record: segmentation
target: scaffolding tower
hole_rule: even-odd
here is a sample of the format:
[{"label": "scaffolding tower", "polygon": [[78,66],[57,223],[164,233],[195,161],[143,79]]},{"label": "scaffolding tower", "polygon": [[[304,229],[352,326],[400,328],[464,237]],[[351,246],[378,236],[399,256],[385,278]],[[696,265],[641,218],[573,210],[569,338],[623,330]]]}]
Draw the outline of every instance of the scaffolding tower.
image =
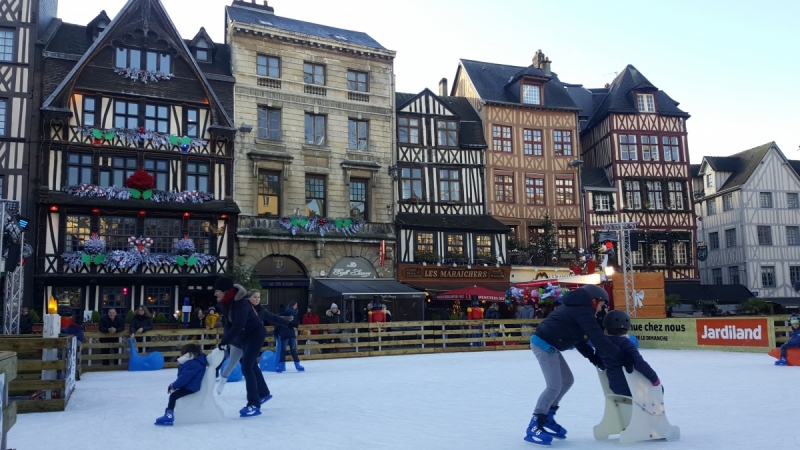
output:
[{"label": "scaffolding tower", "polygon": [[23,266],[24,232],[15,223],[16,217],[19,213],[20,203],[14,200],[0,200],[0,246],[0,261],[4,266],[9,262],[2,258],[5,251],[4,244],[6,236],[15,243],[19,242],[20,250],[16,267],[13,271],[6,273],[4,291],[3,327],[2,334],[19,334],[19,330],[23,290]]},{"label": "scaffolding tower", "polygon": [[629,317],[636,317],[636,303],[634,299],[634,274],[632,265],[630,236],[630,232],[638,230],[638,222],[619,222],[615,223],[608,223],[604,224],[604,231],[609,232],[616,232],[619,245],[620,263],[623,275],[626,311]]}]

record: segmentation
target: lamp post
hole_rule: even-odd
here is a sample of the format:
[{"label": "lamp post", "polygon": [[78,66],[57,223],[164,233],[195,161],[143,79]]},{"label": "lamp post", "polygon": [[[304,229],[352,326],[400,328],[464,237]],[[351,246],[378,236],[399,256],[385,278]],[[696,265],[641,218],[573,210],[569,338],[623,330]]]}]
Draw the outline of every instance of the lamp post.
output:
[{"label": "lamp post", "polygon": [[588,248],[587,232],[587,228],[584,204],[584,196],[585,194],[583,184],[581,178],[581,167],[584,163],[584,161],[580,159],[576,159],[568,163],[569,167],[577,168],[577,182],[579,190],[579,204],[582,227],[581,238],[582,236],[582,245],[584,248]]}]

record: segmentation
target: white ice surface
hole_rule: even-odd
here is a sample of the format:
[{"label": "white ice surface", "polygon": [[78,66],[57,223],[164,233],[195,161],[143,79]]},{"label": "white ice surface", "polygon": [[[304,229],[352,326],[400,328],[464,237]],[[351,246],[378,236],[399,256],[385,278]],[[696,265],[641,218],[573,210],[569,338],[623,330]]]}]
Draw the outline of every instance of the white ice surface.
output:
[{"label": "white ice surface", "polygon": [[[228,383],[219,401],[227,417],[222,423],[163,427],[153,426],[154,419],[162,414],[167,401],[167,387],[177,374],[175,369],[147,372],[115,372],[83,374],[65,412],[20,415],[9,435],[9,447],[19,450],[136,449],[282,449],[509,449],[542,448],[522,441],[532,410],[543,385],[540,369],[530,351],[490,352],[416,355],[313,361],[302,362],[307,372],[297,373],[289,362],[286,374],[264,373],[274,398],[262,407],[262,416],[239,419],[238,410],[245,405],[245,382]],[[798,384],[800,367],[774,367],[774,359],[764,354],[697,351],[645,350],[641,352],[659,375],[665,387],[666,412],[671,423],[682,428],[679,442],[649,442],[623,447],[627,449],[739,449],[800,448]],[[564,353],[576,377],[575,385],[562,402],[557,419],[569,432],[567,441],[554,441],[552,448],[577,449],[581,448],[620,449],[616,436],[608,441],[594,441],[592,431],[603,415],[603,398],[594,368],[574,350]]]}]

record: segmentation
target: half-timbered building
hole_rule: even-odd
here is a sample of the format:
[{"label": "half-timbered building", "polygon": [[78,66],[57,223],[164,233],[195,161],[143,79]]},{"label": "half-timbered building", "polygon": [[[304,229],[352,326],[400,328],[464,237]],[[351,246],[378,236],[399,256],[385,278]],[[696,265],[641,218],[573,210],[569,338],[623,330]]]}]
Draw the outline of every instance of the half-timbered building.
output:
[{"label": "half-timbered building", "polygon": [[[543,232],[541,227],[548,214],[557,227],[559,248],[576,249],[582,246],[582,228],[578,192],[578,108],[550,66],[551,62],[541,51],[537,51],[530,66],[524,67],[460,59],[451,95],[467,98],[481,117],[488,143],[486,168],[487,178],[485,183],[490,214],[511,229],[511,237],[516,239],[521,247],[534,246]],[[540,263],[552,264],[549,260]]]},{"label": "half-timbered building", "polygon": [[[398,237],[398,279],[429,289],[439,285],[443,288],[456,288],[457,284],[440,285],[447,279],[412,276],[419,273],[419,264],[491,267],[507,264],[506,240],[509,228],[487,214],[485,191],[485,160],[486,144],[480,117],[466,98],[446,96],[446,80],[441,80],[439,96],[427,89],[417,94],[396,93],[397,156],[392,173],[397,182],[396,197],[397,212],[395,221]],[[503,291],[507,286],[507,271],[497,271],[505,277],[474,280],[458,280],[467,284],[496,285]]]},{"label": "half-timbered building", "polygon": [[694,208],[698,218],[698,236],[708,257],[699,261],[700,278],[703,283],[713,285],[743,284],[757,297],[798,297],[793,285],[800,280],[800,193],[800,161],[788,160],[775,143],[771,142],[727,157],[704,157],[693,178]]},{"label": "half-timbered building", "polygon": [[[232,199],[233,142],[236,133],[231,116],[233,85],[228,48],[212,42],[202,30],[193,41],[182,40],[160,0],[129,0],[113,20],[103,12],[86,26],[55,22],[42,37],[43,53],[41,124],[42,141],[40,151],[36,269],[36,301],[43,305],[52,294],[63,306],[104,312],[113,307],[122,313],[142,305],[167,316],[188,297],[196,307],[213,303],[212,281],[230,266],[233,246],[232,227],[239,211]],[[201,62],[194,57],[206,50]]]},{"label": "half-timbered building", "polygon": [[581,159],[585,162],[582,171],[582,192],[588,242],[598,243],[598,231],[608,222],[637,222],[639,232],[632,234],[633,264],[634,270],[661,271],[668,278],[697,278],[695,254],[696,226],[690,191],[689,155],[685,122],[690,115],[678,108],[678,103],[650,82],[633,65],[628,65],[608,86],[598,89],[587,89],[580,85],[567,85],[567,91],[581,108],[579,115],[581,127]]}]

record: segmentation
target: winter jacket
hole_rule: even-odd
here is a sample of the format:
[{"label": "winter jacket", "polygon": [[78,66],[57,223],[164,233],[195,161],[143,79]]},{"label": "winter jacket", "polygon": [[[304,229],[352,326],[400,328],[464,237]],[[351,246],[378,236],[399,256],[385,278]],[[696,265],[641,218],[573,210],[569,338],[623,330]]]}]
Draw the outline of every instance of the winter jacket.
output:
[{"label": "winter jacket", "polygon": [[573,346],[583,355],[587,356],[594,352],[585,340],[584,335],[592,342],[600,356],[607,356],[617,360],[620,352],[619,348],[613,344],[598,325],[590,297],[585,289],[576,289],[562,298],[562,305],[554,311],[541,323],[540,323],[533,334],[560,351],[564,351]]},{"label": "winter jacket", "polygon": [[32,330],[34,322],[33,317],[30,314],[26,315],[20,315],[19,330],[19,334],[32,334]]},{"label": "winter jacket", "polygon": [[145,332],[153,329],[153,321],[151,317],[135,314],[131,322],[129,331],[134,334],[140,327]]},{"label": "winter jacket", "polygon": [[[318,315],[313,312],[309,314],[304,314],[302,317],[302,325],[314,325],[320,323],[320,319]],[[319,330],[310,330],[310,335],[315,335],[319,333]]]},{"label": "winter jacket", "polygon": [[[648,379],[649,381],[654,382],[659,379],[656,373],[643,358],[635,345],[626,334],[618,336],[608,336],[609,340],[632,358],[634,362],[634,368]],[[617,358],[610,358],[602,354],[601,358],[606,368],[606,372],[609,383],[609,387],[616,395],[631,396],[631,392],[624,374],[622,366]]]},{"label": "winter jacket", "polygon": [[208,362],[205,354],[202,353],[197,356],[179,365],[177,378],[172,384],[172,389],[176,389],[185,388],[190,391],[195,392],[199,391],[201,387],[201,384]]},{"label": "winter jacket", "polygon": [[221,342],[222,345],[232,344],[239,346],[235,343],[246,341],[248,336],[256,332],[257,328],[263,328],[263,323],[256,312],[254,307],[247,299],[247,291],[240,285],[234,285],[233,289],[237,289],[234,299],[229,303],[226,318],[230,322],[230,326],[225,332]]},{"label": "winter jacket", "polygon": [[[330,309],[326,311],[323,324],[336,324],[347,323],[342,316],[340,310],[337,311],[335,315]],[[327,332],[331,334],[337,334],[342,331],[338,329],[328,329]]]},{"label": "winter jacket", "polygon": [[66,327],[61,329],[60,331],[62,334],[66,334],[75,335],[78,341],[82,343],[84,342],[84,333],[82,325],[74,324],[76,323],[71,323]]},{"label": "winter jacket", "polygon": [[107,314],[102,317],[100,323],[98,327],[99,331],[103,333],[110,333],[109,330],[111,328],[115,328],[117,334],[125,331],[125,321],[123,316],[119,314],[116,315],[113,322]]},{"label": "winter jacket", "polygon": [[211,312],[206,316],[205,320],[205,324],[206,328],[212,329],[215,328],[220,315],[215,312]]},{"label": "winter jacket", "polygon": [[533,319],[535,316],[535,310],[530,304],[526,304],[528,305],[523,306],[518,313],[517,319]]},{"label": "winter jacket", "polygon": [[279,325],[286,325],[290,320],[290,319],[275,314],[269,311],[261,305],[255,305],[254,308],[259,319],[265,325],[272,325],[276,327]]},{"label": "winter jacket", "polygon": [[796,330],[792,329],[791,331],[790,338],[784,345],[785,345],[793,347],[800,347],[800,327]]},{"label": "winter jacket", "polygon": [[500,319],[499,310],[495,308],[491,308],[487,309],[484,316],[484,319],[487,319],[496,320]]},{"label": "winter jacket", "polygon": [[205,316],[200,318],[196,317],[196,312],[191,318],[189,322],[188,327],[191,329],[198,329],[205,328]]},{"label": "winter jacket", "polygon": [[298,325],[297,318],[299,313],[290,307],[292,306],[287,306],[284,311],[279,312],[279,316],[289,323],[276,323],[274,333],[276,337],[279,337],[283,340],[287,340],[296,337],[295,329]]}]

